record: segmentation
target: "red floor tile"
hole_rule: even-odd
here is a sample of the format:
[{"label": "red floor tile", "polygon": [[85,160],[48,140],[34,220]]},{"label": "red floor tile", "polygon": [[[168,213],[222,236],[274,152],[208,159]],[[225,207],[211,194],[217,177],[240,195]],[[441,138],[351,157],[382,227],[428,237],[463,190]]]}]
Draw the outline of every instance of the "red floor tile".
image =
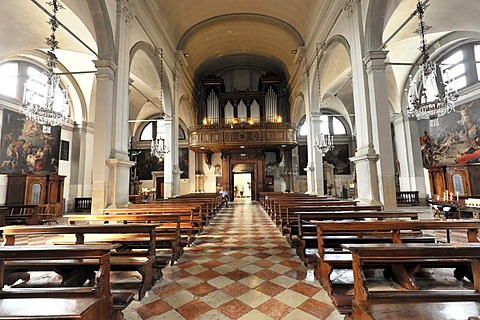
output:
[{"label": "red floor tile", "polygon": [[255,290],[273,297],[285,290],[283,287],[273,283],[267,281],[267,282],[262,283],[261,285],[255,288]]},{"label": "red floor tile", "polygon": [[251,307],[236,299],[235,299],[231,301],[223,304],[219,307],[216,309],[220,312],[231,319],[235,320],[241,317],[253,309]]},{"label": "red floor tile", "polygon": [[326,319],[335,309],[334,307],[325,303],[323,303],[317,300],[310,298],[300,305],[298,308],[299,309],[319,319]]},{"label": "red floor tile", "polygon": [[293,308],[275,299],[270,299],[270,300],[255,308],[268,316],[273,319],[282,319],[289,313],[293,310]]},{"label": "red floor tile", "polygon": [[233,297],[237,297],[251,290],[252,289],[242,284],[235,282],[221,289],[221,291]]},{"label": "red floor tile", "polygon": [[184,317],[188,320],[197,318],[198,317],[213,309],[213,308],[209,306],[209,305],[198,299],[196,299],[192,301],[177,308],[177,311]]},{"label": "red floor tile", "polygon": [[173,309],[172,307],[161,299],[157,300],[149,303],[142,306],[137,309],[137,312],[143,320],[157,315],[160,315],[168,311]]}]

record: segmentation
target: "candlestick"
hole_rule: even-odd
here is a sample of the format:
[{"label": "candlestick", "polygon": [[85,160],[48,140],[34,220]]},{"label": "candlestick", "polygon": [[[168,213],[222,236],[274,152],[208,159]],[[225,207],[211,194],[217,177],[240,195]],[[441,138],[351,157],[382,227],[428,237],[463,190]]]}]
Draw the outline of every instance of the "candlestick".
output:
[{"label": "candlestick", "polygon": [[456,200],[458,203],[459,199],[459,193],[457,190],[456,195]]}]

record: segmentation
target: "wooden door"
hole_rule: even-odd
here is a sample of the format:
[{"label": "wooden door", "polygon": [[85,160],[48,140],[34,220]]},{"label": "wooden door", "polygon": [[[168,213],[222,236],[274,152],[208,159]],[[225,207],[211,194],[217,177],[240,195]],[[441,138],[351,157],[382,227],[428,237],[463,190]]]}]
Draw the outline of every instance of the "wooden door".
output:
[{"label": "wooden door", "polygon": [[156,182],[156,199],[163,199],[164,197],[164,177],[157,177]]}]

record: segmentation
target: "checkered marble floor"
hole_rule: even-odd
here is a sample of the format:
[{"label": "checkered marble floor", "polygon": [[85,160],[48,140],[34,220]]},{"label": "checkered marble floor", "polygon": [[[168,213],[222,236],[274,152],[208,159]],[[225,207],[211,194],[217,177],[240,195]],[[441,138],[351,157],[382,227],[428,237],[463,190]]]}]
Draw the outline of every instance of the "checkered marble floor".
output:
[{"label": "checkered marble floor", "polygon": [[220,211],[214,220],[185,252],[177,263],[164,269],[164,276],[141,301],[135,301],[124,311],[125,319],[257,319],[326,319],[331,320],[344,318],[334,308],[328,296],[314,277],[312,268],[306,268],[300,261],[276,228],[259,204],[245,199],[241,199]]}]

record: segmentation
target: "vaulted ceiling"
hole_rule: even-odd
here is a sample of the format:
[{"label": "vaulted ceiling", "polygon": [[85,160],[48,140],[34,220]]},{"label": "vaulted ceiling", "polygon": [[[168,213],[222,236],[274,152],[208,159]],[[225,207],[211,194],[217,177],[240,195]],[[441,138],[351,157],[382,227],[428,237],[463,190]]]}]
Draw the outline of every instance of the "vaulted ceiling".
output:
[{"label": "vaulted ceiling", "polygon": [[174,47],[186,54],[189,67],[195,77],[207,74],[233,66],[262,67],[288,75],[289,68],[291,68],[295,50],[309,41],[313,30],[322,22],[325,16],[333,12],[340,13],[341,1],[313,0],[289,1],[267,0],[244,0],[240,1],[232,0],[186,0],[182,1],[174,0],[146,0],[147,12],[157,18],[157,22],[166,32]]}]

